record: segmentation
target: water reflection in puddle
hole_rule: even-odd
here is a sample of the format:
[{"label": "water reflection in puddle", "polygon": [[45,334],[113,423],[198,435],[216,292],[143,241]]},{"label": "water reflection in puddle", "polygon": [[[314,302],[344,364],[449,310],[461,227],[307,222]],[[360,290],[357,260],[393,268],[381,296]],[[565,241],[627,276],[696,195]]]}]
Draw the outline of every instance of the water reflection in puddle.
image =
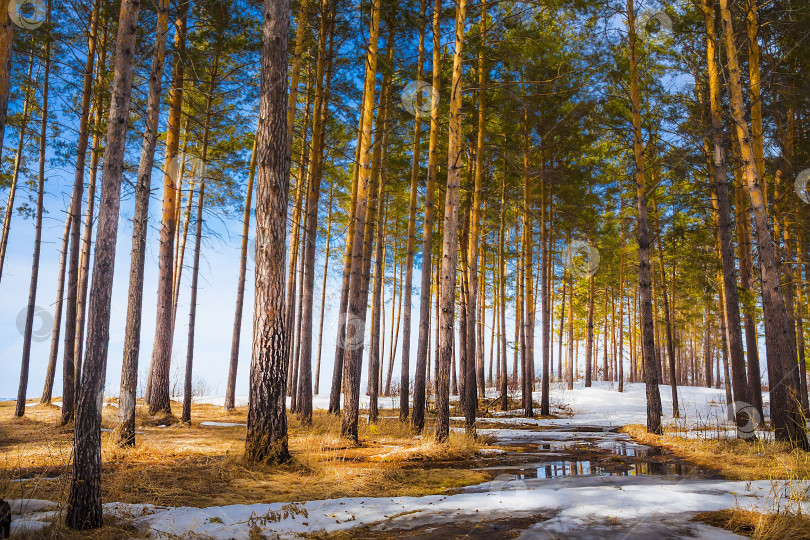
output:
[{"label": "water reflection in puddle", "polygon": [[553,461],[506,468],[490,468],[485,470],[495,471],[499,474],[506,474],[520,480],[537,478],[542,479],[577,476],[629,476],[652,475],[704,477],[708,474],[694,466],[676,463],[647,462],[628,464],[624,470],[609,469],[586,460],[570,460],[568,461]]}]

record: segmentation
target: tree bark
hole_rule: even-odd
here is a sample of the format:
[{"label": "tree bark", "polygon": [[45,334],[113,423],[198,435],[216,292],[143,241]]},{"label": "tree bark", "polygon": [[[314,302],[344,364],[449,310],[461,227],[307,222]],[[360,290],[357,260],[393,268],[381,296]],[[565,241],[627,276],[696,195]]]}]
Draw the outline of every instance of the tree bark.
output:
[{"label": "tree bark", "polygon": [[776,255],[768,217],[760,185],[748,127],[744,116],[741,77],[732,22],[727,0],[720,0],[720,10],[728,67],[731,93],[730,106],[732,116],[741,145],[743,164],[743,175],[755,218],[762,290],[762,301],[765,318],[765,332],[771,394],[771,416],[777,440],[789,442],[795,448],[810,450],[805,424],[801,412],[801,403],[798,396],[799,386],[795,344],[792,340],[780,277],[779,264]]},{"label": "tree bark", "polygon": [[321,7],[318,49],[315,78],[316,82],[310,155],[310,178],[307,189],[307,212],[304,231],[305,238],[302,299],[300,352],[300,384],[299,388],[301,405],[299,409],[302,425],[312,425],[312,351],[315,267],[315,259],[317,236],[317,222],[321,189],[323,146],[323,122],[328,104],[325,100],[325,59],[328,28],[328,0],[322,0]]},{"label": "tree bark", "polygon": [[102,526],[101,483],[101,454],[100,425],[109,338],[110,312],[123,164],[133,76],[135,45],[140,4],[139,0],[124,0],[121,5],[115,50],[114,73],[102,173],[102,186],[89,303],[86,353],[76,407],[72,476],[65,520],[67,526],[78,529],[93,529]]},{"label": "tree bark", "polygon": [[[420,318],[417,348],[416,371],[414,383],[414,395],[413,412],[411,424],[416,432],[421,433],[424,426],[427,378],[431,308],[431,285],[433,254],[432,243],[435,207],[434,202],[434,194],[436,190],[436,169],[438,158],[438,144],[439,121],[437,104],[433,103],[431,109],[428,160],[423,228],[421,285],[420,296]],[[438,94],[441,84],[441,61],[440,40],[441,0],[435,0],[432,17],[432,92]],[[423,19],[427,16],[423,9]]]},{"label": "tree bark", "polygon": [[256,265],[253,346],[250,380],[250,393],[245,450],[245,458],[252,462],[280,463],[289,460],[285,394],[287,366],[288,330],[285,326],[285,271],[287,206],[289,193],[290,159],[286,112],[287,100],[287,41],[289,25],[289,0],[264,0],[263,15],[259,116],[257,131]]},{"label": "tree bark", "polygon": [[36,299],[39,273],[44,202],[45,168],[48,112],[49,83],[51,60],[51,50],[50,17],[48,17],[48,32],[44,37],[44,71],[40,128],[39,139],[39,162],[37,188],[36,218],[34,248],[28,300],[23,341],[23,350],[17,399],[15,413],[16,418],[24,416],[29,372],[33,324],[36,308]]},{"label": "tree bark", "polygon": [[149,82],[149,93],[144,134],[137,176],[136,195],[136,206],[134,215],[128,301],[119,402],[119,424],[118,443],[122,446],[135,446],[135,409],[140,341],[145,253],[148,219],[148,208],[151,191],[151,178],[157,141],[165,52],[168,32],[169,0],[161,0],[158,6],[158,11],[155,42]]},{"label": "tree bark", "polygon": [[245,197],[245,204],[243,212],[243,219],[242,238],[240,254],[240,269],[237,287],[237,292],[231,348],[229,370],[224,407],[227,412],[235,408],[235,392],[243,311],[246,274],[246,267],[248,252],[251,210],[257,159],[257,140],[255,136],[249,165],[248,180]]},{"label": "tree bark", "polygon": [[359,157],[359,174],[356,206],[352,218],[354,225],[352,244],[351,266],[349,278],[348,309],[346,316],[346,327],[351,326],[354,333],[352,340],[360,341],[360,346],[355,342],[351,348],[344,348],[345,353],[343,374],[345,398],[342,419],[341,436],[357,442],[358,430],[360,387],[363,348],[361,339],[364,334],[365,324],[364,312],[366,305],[362,292],[365,234],[370,186],[372,178],[371,169],[371,145],[374,97],[377,66],[380,23],[380,0],[372,0],[362,107],[363,108]]},{"label": "tree bark", "polygon": [[455,44],[451,88],[449,130],[447,183],[442,252],[441,289],[440,346],[437,394],[437,415],[435,435],[438,442],[445,442],[449,436],[449,375],[453,353],[454,318],[458,237],[458,218],[462,161],[462,60],[464,33],[466,14],[466,0],[459,0],[456,6]]},{"label": "tree bark", "polygon": [[52,332],[51,347],[43,391],[40,399],[40,403],[47,404],[51,402],[53,387],[55,378],[55,371],[58,354],[59,340],[61,328],[62,308],[64,293],[64,286],[66,270],[66,265],[70,227],[70,215],[68,214],[65,225],[61,246],[57,285],[57,292],[54,311],[54,321]]},{"label": "tree bark", "polygon": [[[65,319],[65,336],[63,362],[63,401],[61,423],[65,425],[74,419],[76,392],[81,376],[81,358],[75,354],[75,340],[77,317],[77,287],[79,276],[79,252],[81,219],[80,215],[84,184],[84,173],[89,133],[90,104],[98,31],[100,0],[95,0],[91,17],[87,56],[85,66],[81,104],[81,111],[77,144],[77,155],[72,198],[69,212],[71,216],[71,234],[69,254],[67,296]],[[0,83],[0,97],[2,94],[2,83]],[[0,110],[5,111],[4,107],[0,104]]]},{"label": "tree bark", "polygon": [[150,384],[148,384],[146,400],[149,407],[149,414],[154,415],[160,412],[171,413],[171,406],[169,392],[169,384],[173,331],[173,306],[174,240],[177,223],[176,212],[179,205],[177,183],[180,179],[178,156],[182,112],[184,77],[184,61],[187,19],[187,14],[190,8],[190,0],[182,0],[178,15],[171,85],[169,95],[170,104],[166,134],[165,171],[164,177],[160,237],[156,325],[150,370]]},{"label": "tree bark", "polygon": [[632,119],[633,129],[633,141],[636,175],[638,211],[637,234],[639,258],[639,292],[640,296],[644,366],[647,403],[647,432],[662,434],[661,416],[662,412],[655,357],[654,326],[652,304],[652,287],[650,279],[650,236],[647,217],[646,172],[640,113],[640,98],[637,61],[637,39],[635,28],[634,0],[627,0],[628,20]]}]

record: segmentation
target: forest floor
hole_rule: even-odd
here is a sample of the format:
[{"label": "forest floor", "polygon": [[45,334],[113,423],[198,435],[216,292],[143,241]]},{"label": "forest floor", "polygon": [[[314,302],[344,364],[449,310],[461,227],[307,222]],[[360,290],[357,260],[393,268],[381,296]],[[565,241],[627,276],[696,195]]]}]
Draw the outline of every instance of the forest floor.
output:
[{"label": "forest floor", "polygon": [[[290,414],[290,445],[294,460],[283,467],[253,467],[242,462],[246,408],[224,413],[217,398],[206,398],[192,408],[192,426],[180,425],[171,417],[154,420],[138,414],[138,447],[122,451],[114,443],[115,432],[103,432],[103,501],[110,525],[97,532],[95,538],[163,536],[169,538],[295,537],[332,538],[490,538],[494,537],[567,538],[740,538],[713,526],[756,537],[781,538],[763,532],[791,530],[790,538],[808,529],[806,520],[793,517],[804,504],[810,469],[808,457],[768,441],[764,431],[756,442],[736,440],[725,419],[722,391],[688,387],[679,389],[682,418],[672,419],[667,386],[661,386],[667,425],[664,437],[649,436],[639,425],[645,418],[643,385],[630,385],[619,395],[609,383],[568,391],[555,384],[552,393],[553,416],[529,419],[488,409],[485,400],[476,441],[463,434],[463,418],[455,417],[449,446],[433,444],[430,421],[422,438],[415,435],[385,408],[377,424],[361,423],[361,445],[351,446],[339,438],[340,420],[316,410],[313,427],[305,428]],[[30,403],[24,419],[13,419],[13,403],[0,401],[0,496],[13,500],[14,530],[22,537],[72,538],[61,526],[51,524],[66,499],[72,433],[57,426],[60,408]],[[104,429],[113,429],[117,410],[113,399],[104,410]]]}]

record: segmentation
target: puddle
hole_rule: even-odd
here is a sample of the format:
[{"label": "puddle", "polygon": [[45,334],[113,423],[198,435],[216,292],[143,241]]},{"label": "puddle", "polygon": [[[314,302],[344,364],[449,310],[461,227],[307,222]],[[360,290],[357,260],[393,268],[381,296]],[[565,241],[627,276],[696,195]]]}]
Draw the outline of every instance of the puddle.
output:
[{"label": "puddle", "polygon": [[639,476],[643,475],[684,476],[698,478],[708,478],[714,475],[692,465],[680,463],[658,462],[616,463],[606,466],[590,460],[567,460],[535,463],[517,466],[484,468],[480,469],[490,471],[496,474],[513,476],[514,480],[537,479],[545,479],[578,476]]}]

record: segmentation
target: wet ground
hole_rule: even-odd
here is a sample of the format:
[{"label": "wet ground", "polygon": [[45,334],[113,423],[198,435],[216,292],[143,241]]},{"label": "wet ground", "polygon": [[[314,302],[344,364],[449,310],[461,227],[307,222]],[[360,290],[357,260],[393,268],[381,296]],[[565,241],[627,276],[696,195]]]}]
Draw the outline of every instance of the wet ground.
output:
[{"label": "wet ground", "polygon": [[[723,479],[716,471],[702,469],[661,449],[640,444],[615,428],[596,426],[560,426],[512,425],[496,428],[497,422],[490,422],[479,434],[492,439],[494,448],[474,460],[461,463],[429,463],[428,467],[466,467],[491,473],[493,481],[487,484],[460,489],[451,493],[504,492],[540,488],[559,490],[562,498],[577,490],[609,484],[620,490],[628,486],[647,485],[661,482],[670,485]],[[621,521],[614,519],[597,519],[574,527],[560,516],[563,512],[553,510],[527,513],[516,509],[510,517],[480,515],[474,521],[425,516],[407,515],[351,531],[350,538],[501,538],[554,539],[616,538],[625,539],[740,538],[718,529],[690,521],[690,515],[672,515],[649,521]],[[413,466],[426,467],[425,462]]]}]

